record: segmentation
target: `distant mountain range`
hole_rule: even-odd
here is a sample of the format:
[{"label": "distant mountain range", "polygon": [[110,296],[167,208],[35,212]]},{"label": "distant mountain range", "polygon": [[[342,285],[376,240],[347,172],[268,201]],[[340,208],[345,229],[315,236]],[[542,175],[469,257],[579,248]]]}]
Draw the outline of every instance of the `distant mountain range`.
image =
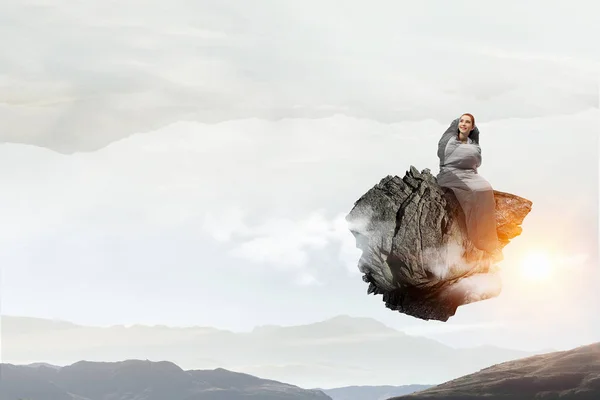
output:
[{"label": "distant mountain range", "polygon": [[[414,393],[431,387],[434,385],[373,386],[352,386],[329,389],[313,388],[309,392],[287,384],[255,377],[250,375],[232,372],[220,368],[212,371],[186,371],[196,377],[202,377],[202,382],[212,385],[212,391],[218,390],[224,392],[225,387],[235,390],[241,395],[249,396],[248,389],[254,393],[266,396],[275,396],[285,392],[285,398],[300,399],[305,395],[312,395],[316,392],[322,392],[334,400],[386,400],[391,397]],[[65,377],[64,370],[71,374],[79,369],[95,365],[100,366],[97,371],[111,371],[111,379],[115,379],[116,375],[120,373],[124,376],[118,379],[133,379],[122,371],[137,369],[139,391],[145,392],[149,390],[141,387],[148,383],[149,379],[139,379],[143,374],[147,373],[153,363],[145,361],[130,360],[126,362],[110,363],[90,363],[80,362],[65,368],[46,363],[34,363],[23,366],[0,364],[0,376],[4,373],[7,385],[0,393],[3,400],[8,400],[12,397],[17,398],[47,391],[50,395],[54,390],[48,390],[48,382],[52,382],[52,388],[56,390],[57,382],[67,392],[70,385],[65,383],[73,380]],[[155,376],[167,365],[173,369],[180,369],[164,362],[156,362],[153,368]],[[168,380],[170,376],[166,375],[157,377],[156,382]],[[94,379],[102,379],[102,374],[94,374]],[[86,382],[81,372],[75,374],[82,378],[81,382]],[[119,394],[113,391],[108,396],[118,396]],[[205,395],[206,390],[200,390],[199,395]],[[90,391],[84,388],[78,390],[86,393]],[[63,368],[63,373],[55,372]],[[318,395],[315,400],[324,398]],[[107,393],[95,393],[100,396]],[[81,396],[75,396],[81,400]],[[132,382],[130,386],[136,385]]]},{"label": "distant mountain range", "polygon": [[171,362],[153,362],[146,360],[130,360],[118,362],[95,362],[81,361],[65,367],[59,367],[44,363],[25,365],[0,364],[0,399],[5,400],[33,399],[40,400],[249,400],[416,400],[424,399],[469,400],[484,398],[488,400],[523,399],[600,400],[600,342],[570,350],[529,357],[492,366],[475,373],[429,388],[422,385],[367,387],[356,386],[333,389],[304,389],[288,384],[222,369],[185,371]]},{"label": "distant mountain range", "polygon": [[122,326],[102,327],[81,326],[67,322],[21,317],[2,316],[1,330],[3,361],[15,364],[42,362],[58,365],[70,365],[81,360],[114,362],[131,359],[168,360],[186,370],[223,368],[289,383],[307,388],[330,388],[360,385],[378,386],[383,385],[434,384],[469,374],[491,365],[528,356],[534,353],[491,347],[479,347],[468,349],[456,349],[427,338],[412,336],[388,327],[373,319],[342,316],[307,325],[285,327],[273,326],[260,327],[251,332],[238,333],[207,327]]},{"label": "distant mountain range", "polygon": [[572,350],[556,352],[535,356],[491,366],[473,374],[462,377],[414,394],[392,398],[392,400],[423,400],[427,399],[462,400],[485,399],[485,400],[524,399],[596,400],[600,399],[600,342],[590,345],[582,346]]},{"label": "distant mountain range", "polygon": [[113,363],[81,362],[60,368],[45,365],[33,366],[18,366],[7,364],[0,364],[2,383],[0,387],[0,399],[5,400],[17,400],[21,399],[44,400],[175,400],[332,400],[320,390],[308,390],[282,383],[233,372],[222,369],[185,371],[173,363],[134,360]]},{"label": "distant mountain range", "polygon": [[334,400],[386,400],[392,397],[410,394],[430,388],[432,385],[414,385],[392,386],[386,385],[384,386],[350,386],[346,387],[322,390],[326,394]]}]

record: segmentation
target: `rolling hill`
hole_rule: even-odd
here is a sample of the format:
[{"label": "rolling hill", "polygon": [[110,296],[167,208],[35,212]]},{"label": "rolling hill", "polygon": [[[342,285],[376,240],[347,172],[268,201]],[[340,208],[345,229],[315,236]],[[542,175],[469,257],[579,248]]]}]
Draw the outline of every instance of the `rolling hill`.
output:
[{"label": "rolling hill", "polygon": [[484,398],[488,400],[513,399],[549,399],[572,400],[595,400],[600,399],[600,342],[590,345],[578,347],[572,350],[555,352],[525,358],[499,364],[414,394],[396,397],[389,400],[423,400],[427,399],[466,400]]}]

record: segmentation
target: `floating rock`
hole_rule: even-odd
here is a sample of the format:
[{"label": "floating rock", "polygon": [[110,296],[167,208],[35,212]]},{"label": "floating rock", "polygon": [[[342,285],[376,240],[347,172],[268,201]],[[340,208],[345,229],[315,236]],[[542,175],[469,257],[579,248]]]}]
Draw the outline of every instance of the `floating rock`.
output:
[{"label": "floating rock", "polygon": [[[428,168],[420,172],[412,165],[402,180],[397,176],[387,176],[360,198],[346,218],[350,229],[356,240],[356,246],[363,251],[357,267],[363,274],[363,280],[369,284],[368,294],[382,294],[386,307],[420,319],[446,321],[455,314],[457,308],[462,305],[495,297],[500,294],[502,285],[498,273],[498,267],[494,265],[488,254],[474,247],[467,235],[464,213],[452,191],[440,187]],[[494,191],[496,203],[497,233],[502,248],[522,232],[521,224],[531,210],[532,202],[512,194]]]}]

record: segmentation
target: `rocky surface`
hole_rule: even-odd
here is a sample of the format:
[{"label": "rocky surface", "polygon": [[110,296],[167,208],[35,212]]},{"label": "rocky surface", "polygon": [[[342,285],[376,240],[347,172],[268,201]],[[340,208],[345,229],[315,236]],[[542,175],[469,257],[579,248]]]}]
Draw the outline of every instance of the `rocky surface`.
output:
[{"label": "rocky surface", "polygon": [[[356,238],[356,246],[363,251],[357,267],[363,274],[363,280],[369,284],[368,294],[382,294],[386,307],[421,319],[446,321],[455,314],[457,308],[462,305],[498,296],[501,290],[498,268],[484,252],[474,247],[467,236],[463,212],[453,193],[440,187],[428,168],[420,172],[413,165],[402,179],[397,176],[387,176],[360,198],[346,218],[350,230]],[[531,209],[533,202],[512,194],[494,191],[496,202],[497,231],[502,248],[522,232],[521,224]]]},{"label": "rocky surface", "polygon": [[417,393],[393,398],[389,400],[412,399],[432,399],[459,400],[484,399],[489,400],[512,399],[550,399],[573,400],[595,400],[600,399],[600,342],[566,351],[554,352],[499,364]]}]

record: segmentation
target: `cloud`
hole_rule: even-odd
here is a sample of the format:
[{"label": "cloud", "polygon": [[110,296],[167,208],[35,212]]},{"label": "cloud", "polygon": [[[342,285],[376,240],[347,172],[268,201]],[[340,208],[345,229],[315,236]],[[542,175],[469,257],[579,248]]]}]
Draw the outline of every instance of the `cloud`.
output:
[{"label": "cloud", "polygon": [[308,273],[302,273],[297,277],[296,282],[298,285],[305,286],[322,285],[324,284],[320,281],[314,276]]},{"label": "cloud", "polygon": [[242,213],[236,208],[217,217],[207,214],[204,227],[216,240],[230,242],[232,246],[230,253],[236,257],[260,266],[266,266],[279,270],[288,270],[296,273],[300,285],[307,285],[320,283],[315,275],[320,268],[333,268],[314,258],[315,253],[330,248],[338,248],[338,258],[335,264],[341,264],[350,272],[358,273],[357,264],[360,252],[355,246],[354,239],[345,220],[345,214],[340,214],[328,220],[322,212],[317,211],[307,215],[294,218],[269,218],[256,225],[248,225],[243,219]]},{"label": "cloud", "polygon": [[[36,146],[0,144],[0,181],[4,190],[0,200],[0,237],[4,284],[3,309],[14,314],[40,315],[39,299],[44,297],[45,310],[55,310],[60,317],[73,320],[88,319],[86,309],[98,309],[97,319],[128,321],[150,320],[189,321],[189,304],[204,305],[205,315],[217,326],[248,326],[282,320],[309,319],[346,312],[348,308],[367,314],[384,310],[380,296],[367,296],[357,266],[360,253],[344,219],[356,200],[388,174],[403,175],[411,165],[437,173],[436,141],[448,125],[429,119],[390,124],[368,119],[336,115],[328,118],[269,121],[256,118],[209,124],[183,120],[162,129],[132,135],[94,152],[63,155]],[[565,254],[594,254],[596,247],[597,192],[597,144],[598,108],[576,114],[538,118],[515,118],[480,123],[484,162],[480,171],[496,188],[530,198],[535,204],[523,227],[523,234],[511,242],[505,265],[510,266],[511,254],[524,254],[530,247],[557,248]],[[476,315],[479,321],[491,318],[490,309],[496,304],[511,312],[523,301],[523,288],[506,280],[499,300],[468,308],[465,318]],[[572,308],[584,295],[569,295],[577,283],[578,293],[593,293],[588,262],[562,292]],[[274,299],[286,296],[291,312],[284,318]],[[550,290],[538,290],[535,297],[540,304],[553,294]],[[247,315],[242,321],[223,310],[239,315],[241,307]],[[518,313],[527,314],[532,307],[519,306]],[[565,140],[565,132],[576,132],[573,140]],[[219,309],[208,306],[219,300]],[[114,293],[106,299],[106,287]]]},{"label": "cloud", "polygon": [[[122,139],[99,151],[66,156],[32,146],[10,144],[0,145],[0,177],[5,193],[0,200],[1,215],[5,223],[0,229],[0,238],[12,241],[25,241],[67,229],[94,236],[106,232],[125,240],[165,230],[187,229],[190,235],[208,234],[224,244],[234,243],[237,257],[287,268],[297,268],[311,264],[309,254],[331,247],[348,271],[355,271],[359,254],[344,218],[356,200],[387,174],[403,175],[410,165],[437,170],[436,146],[439,135],[448,126],[429,120],[391,124],[337,115],[316,120],[288,119],[274,122],[255,119],[233,121],[213,125],[193,122],[179,122],[162,129]],[[593,127],[598,125],[598,108],[574,115],[531,119],[511,119],[481,124],[484,159],[480,172],[498,189],[515,193],[534,201],[534,209],[526,221],[525,237],[556,236],[565,244],[573,242],[590,216],[597,214],[596,194],[589,181],[597,178],[597,140]],[[556,193],[555,182],[567,182],[578,191]],[[562,229],[551,232],[544,228],[549,216]],[[565,131],[577,132],[577,141],[563,141]],[[565,210],[564,201],[578,205]],[[566,166],[577,165],[577,175]]]},{"label": "cloud", "polygon": [[[162,1],[122,0],[117,13],[99,10],[93,2],[39,4],[34,1],[9,0],[2,13],[11,23],[2,24],[1,34],[15,39],[5,47],[0,65],[0,116],[5,122],[1,140],[32,143],[66,152],[97,149],[136,132],[144,132],[185,119],[210,123],[241,118],[277,119],[326,117],[338,114],[384,122],[417,121],[428,118],[443,122],[464,108],[475,112],[483,122],[516,116],[526,118],[563,113],[575,113],[598,105],[597,49],[598,25],[589,16],[597,15],[597,3],[588,1],[572,9],[536,2],[480,8],[462,0],[451,5],[414,5],[389,1],[376,5],[352,1],[342,10],[332,2],[290,1],[284,6],[276,2],[261,0],[243,5],[206,0],[192,3],[184,0],[172,0],[166,13]],[[467,18],[469,23],[462,25],[454,22]],[[578,20],[576,25],[562,23],[566,20]],[[542,8],[545,18],[537,18]]]},{"label": "cloud", "polygon": [[218,241],[225,242],[229,241],[235,235],[246,235],[250,232],[250,228],[247,227],[243,221],[243,211],[239,208],[232,208],[221,214],[217,219],[213,214],[207,213],[204,218],[204,222],[203,229],[211,234],[214,239]]},{"label": "cloud", "polygon": [[[403,175],[410,165],[437,170],[436,143],[449,122],[463,111],[474,112],[482,131],[483,165],[480,171],[496,188],[525,196],[535,202],[521,236],[511,243],[507,261],[533,247],[560,249],[564,255],[589,254],[561,260],[566,277],[554,289],[530,293],[508,279],[502,297],[461,311],[465,322],[494,318],[494,310],[505,319],[529,317],[550,303],[580,322],[597,299],[594,283],[597,240],[598,124],[598,2],[588,1],[571,8],[539,1],[491,3],[482,8],[471,1],[460,0],[450,3],[384,1],[378,4],[349,0],[341,10],[337,2],[303,0],[238,2],[219,0],[186,1],[123,0],[117,8],[99,8],[96,1],[7,0],[3,2],[0,34],[9,39],[0,56],[0,114],[3,124],[0,141],[39,145],[0,144],[0,232],[3,311],[33,315],[48,313],[74,320],[190,322],[190,303],[201,308],[205,323],[238,328],[276,321],[307,320],[347,311],[348,307],[367,315],[380,311],[395,322],[378,298],[365,296],[357,265],[360,254],[343,218],[355,200],[387,174]],[[290,312],[284,317],[275,299],[285,297]],[[576,265],[579,273],[570,273],[567,267]]]}]

